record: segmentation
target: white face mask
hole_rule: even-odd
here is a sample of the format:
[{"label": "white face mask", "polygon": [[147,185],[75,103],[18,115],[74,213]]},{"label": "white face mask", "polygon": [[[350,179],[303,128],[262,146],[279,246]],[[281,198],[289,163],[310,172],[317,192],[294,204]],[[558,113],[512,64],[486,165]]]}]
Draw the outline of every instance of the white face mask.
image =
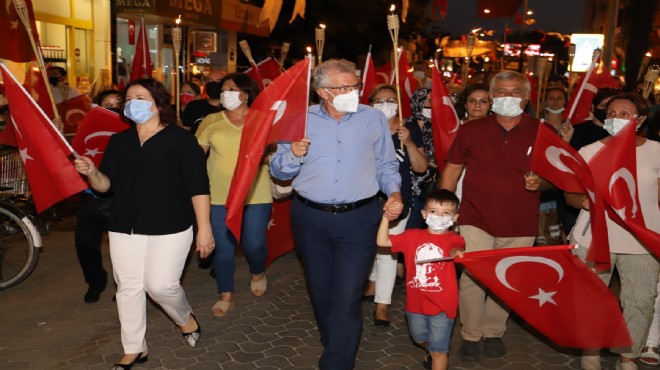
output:
[{"label": "white face mask", "polygon": [[327,92],[331,94],[334,98],[332,103],[329,103],[334,106],[337,111],[345,113],[353,113],[357,111],[359,103],[359,96],[357,90],[353,90],[349,93],[337,95],[336,96],[331,93],[326,89]]},{"label": "white face mask", "polygon": [[454,224],[452,216],[440,216],[433,214],[428,214],[425,221],[431,231],[439,232],[448,230]]},{"label": "white face mask", "polygon": [[391,119],[396,116],[396,115],[398,111],[398,104],[396,103],[390,103],[384,102],[386,103],[378,103],[373,105],[373,107],[383,112],[388,120]]},{"label": "white face mask", "polygon": [[221,93],[220,98],[221,103],[224,108],[231,111],[239,107],[243,103],[240,99],[240,91],[225,91]]},{"label": "white face mask", "polygon": [[566,109],[564,108],[556,109],[552,109],[548,107],[544,108],[550,113],[555,114],[560,114]]},{"label": "white face mask", "polygon": [[615,135],[623,129],[630,121],[630,120],[618,118],[608,118],[604,120],[604,124],[603,128],[611,135],[613,136]]},{"label": "white face mask", "polygon": [[422,115],[430,120],[432,116],[432,109],[430,108],[423,108],[422,111]]},{"label": "white face mask", "polygon": [[501,97],[493,98],[493,103],[490,109],[497,114],[506,117],[514,117],[518,116],[524,112],[520,105],[523,99],[515,97],[508,96],[506,97]]}]

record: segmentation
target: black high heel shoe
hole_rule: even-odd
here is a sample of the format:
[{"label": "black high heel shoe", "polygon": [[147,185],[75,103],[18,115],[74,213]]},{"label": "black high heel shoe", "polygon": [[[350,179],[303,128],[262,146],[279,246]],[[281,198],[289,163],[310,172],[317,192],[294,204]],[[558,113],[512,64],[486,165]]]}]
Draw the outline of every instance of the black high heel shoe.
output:
[{"label": "black high heel shoe", "polygon": [[182,333],[182,335],[184,339],[184,341],[189,347],[194,348],[199,340],[201,336],[201,327],[195,316],[191,313],[192,318],[193,318],[197,325],[197,329],[195,331],[188,333]]},{"label": "black high heel shoe", "polygon": [[148,353],[144,356],[142,356],[143,352],[142,352],[138,354],[138,355],[131,363],[127,364],[121,364],[117,363],[113,365],[112,370],[129,370],[136,364],[142,364],[147,362],[148,360]]}]

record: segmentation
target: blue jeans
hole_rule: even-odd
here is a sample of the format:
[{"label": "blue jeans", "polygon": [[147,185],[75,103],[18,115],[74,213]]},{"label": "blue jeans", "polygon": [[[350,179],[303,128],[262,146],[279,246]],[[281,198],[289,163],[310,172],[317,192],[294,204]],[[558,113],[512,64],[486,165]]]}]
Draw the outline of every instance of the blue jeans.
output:
[{"label": "blue jeans", "polygon": [[434,316],[414,313],[406,311],[406,315],[408,319],[409,331],[414,342],[419,343],[428,343],[427,351],[439,353],[449,353],[451,335],[454,324],[454,319],[449,319],[444,312]]},{"label": "blue jeans", "polygon": [[[241,234],[241,247],[248,261],[250,273],[256,275],[264,272],[267,257],[266,232],[272,209],[272,203],[244,205],[243,220]],[[235,255],[237,240],[225,224],[227,213],[226,205],[211,205],[211,217],[212,229],[216,247],[213,259],[218,293],[234,291]]]}]

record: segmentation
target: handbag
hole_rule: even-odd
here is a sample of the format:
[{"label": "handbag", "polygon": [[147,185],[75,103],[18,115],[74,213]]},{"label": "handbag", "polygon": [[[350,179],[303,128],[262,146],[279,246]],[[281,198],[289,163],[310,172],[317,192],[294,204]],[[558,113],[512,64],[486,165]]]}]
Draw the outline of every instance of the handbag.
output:
[{"label": "handbag", "polygon": [[436,166],[429,166],[422,182],[420,185],[420,189],[421,191],[419,197],[420,200],[425,201],[429,194],[438,188],[440,178],[440,174]]}]

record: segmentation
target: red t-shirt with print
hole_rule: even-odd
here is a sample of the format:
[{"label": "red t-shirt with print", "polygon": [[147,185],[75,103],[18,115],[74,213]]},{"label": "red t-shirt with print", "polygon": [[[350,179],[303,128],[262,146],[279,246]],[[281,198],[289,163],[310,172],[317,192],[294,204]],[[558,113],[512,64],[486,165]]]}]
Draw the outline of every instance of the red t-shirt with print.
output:
[{"label": "red t-shirt with print", "polygon": [[419,264],[415,262],[435,258],[450,257],[450,251],[454,249],[464,250],[465,242],[462,237],[452,232],[441,234],[431,234],[427,229],[410,229],[398,235],[391,235],[392,251],[404,253],[406,266],[406,311],[426,315],[437,315],[444,311],[448,318],[455,318],[458,305],[458,290],[455,267],[453,261],[443,262],[431,262]]}]

